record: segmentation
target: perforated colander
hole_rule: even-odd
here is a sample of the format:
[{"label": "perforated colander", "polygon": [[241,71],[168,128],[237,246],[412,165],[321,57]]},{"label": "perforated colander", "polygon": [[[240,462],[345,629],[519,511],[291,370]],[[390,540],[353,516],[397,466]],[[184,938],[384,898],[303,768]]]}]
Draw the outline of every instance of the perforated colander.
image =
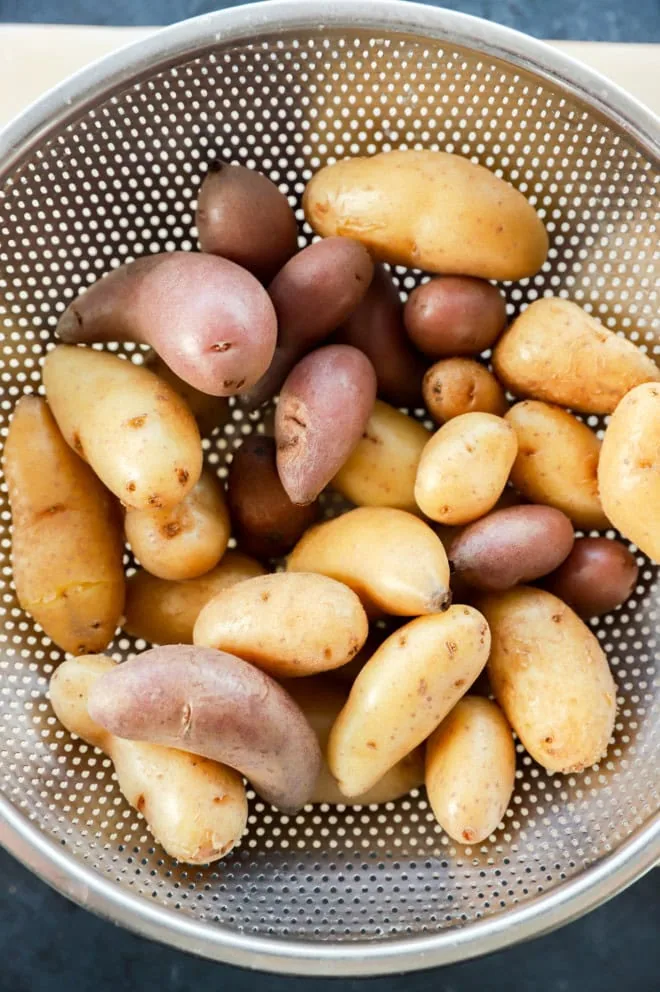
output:
[{"label": "perforated colander", "polygon": [[[545,292],[568,296],[653,353],[660,353],[658,310],[658,126],[651,114],[605,80],[538,42],[486,22],[428,7],[392,2],[320,2],[308,0],[237,8],[176,25],[82,72],[31,108],[0,139],[0,421],[4,435],[17,396],[40,390],[40,361],[52,345],[56,318],[73,296],[112,266],[148,252],[195,248],[194,203],[207,164],[215,156],[261,169],[297,202],[312,171],[335,158],[397,147],[428,147],[461,153],[493,169],[524,192],[545,220],[553,246],[541,274],[506,289],[510,314]],[[0,840],[30,867],[77,902],[148,935],[197,953],[243,965],[310,974],[370,974],[427,967],[490,950],[543,931],[592,907],[638,876],[660,856],[660,690],[657,677],[660,589],[657,572],[641,555],[639,585],[620,612],[592,623],[618,682],[620,714],[606,760],[581,775],[550,775],[520,752],[515,795],[500,829],[483,845],[458,848],[437,826],[423,791],[381,807],[311,807],[296,816],[284,817],[252,797],[248,835],[225,861],[208,868],[184,867],[167,858],[117,789],[109,760],[67,734],[56,722],[46,695],[50,675],[62,655],[17,605],[10,570],[10,515],[3,483],[0,520],[2,569],[0,664]],[[233,422],[206,444],[208,460],[224,475],[225,463],[243,436],[258,428],[258,416],[235,411]],[[111,648],[119,659],[146,645],[120,635]],[[394,270],[403,294],[417,284],[421,273]],[[124,344],[116,350],[139,361],[139,348]]]}]

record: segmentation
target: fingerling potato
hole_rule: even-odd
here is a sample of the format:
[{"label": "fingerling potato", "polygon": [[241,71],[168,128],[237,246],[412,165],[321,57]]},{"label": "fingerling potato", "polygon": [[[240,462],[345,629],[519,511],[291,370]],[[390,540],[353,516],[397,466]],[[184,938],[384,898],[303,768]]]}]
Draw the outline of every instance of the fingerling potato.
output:
[{"label": "fingerling potato", "polygon": [[581,617],[599,616],[617,609],[630,597],[637,582],[639,569],[634,556],[622,542],[602,537],[593,538],[585,537],[576,541],[572,551],[556,571],[547,576],[543,584],[545,588],[566,603]]},{"label": "fingerling potato", "polygon": [[247,800],[241,776],[226,766],[175,749],[122,739],[107,732],[89,716],[87,704],[91,690],[102,677],[117,667],[111,659],[98,655],[89,655],[64,662],[53,674],[50,685],[50,698],[56,715],[65,728],[89,744],[104,751],[112,760],[120,790],[131,805],[142,814],[151,833],[169,856],[187,864],[205,864],[222,858],[239,842],[247,824]]},{"label": "fingerling potato", "polygon": [[91,467],[104,484],[128,507],[141,508],[169,507],[181,502],[199,479],[202,467],[202,448],[197,425],[183,399],[169,386],[150,371],[109,353],[60,345],[47,355],[43,367],[43,380],[49,406],[66,441]]},{"label": "fingerling potato", "polygon": [[14,582],[19,603],[41,626],[58,647],[74,654],[103,650],[112,639],[120,619],[124,602],[123,543],[119,507],[91,469],[67,446],[44,399],[24,395],[16,404],[4,447],[3,464],[13,522],[12,564]]},{"label": "fingerling potato", "polygon": [[441,276],[418,286],[409,296],[404,309],[404,319],[407,332],[414,345],[423,353],[432,359],[451,358],[457,356],[473,356],[491,347],[504,328],[506,321],[506,307],[504,298],[498,288],[484,280],[460,276]]},{"label": "fingerling potato", "polygon": [[441,424],[465,413],[480,412],[503,416],[509,407],[504,392],[492,373],[478,362],[465,358],[449,358],[436,363],[425,373],[422,389],[425,404],[434,420]]}]

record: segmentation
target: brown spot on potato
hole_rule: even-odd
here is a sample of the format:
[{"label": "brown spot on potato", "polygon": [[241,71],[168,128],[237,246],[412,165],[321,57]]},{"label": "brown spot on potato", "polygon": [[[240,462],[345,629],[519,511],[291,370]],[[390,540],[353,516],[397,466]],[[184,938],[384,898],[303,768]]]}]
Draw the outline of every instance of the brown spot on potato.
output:
[{"label": "brown spot on potato", "polygon": [[472,842],[475,836],[475,832],[470,828],[467,828],[463,830],[461,835],[463,840],[468,843]]},{"label": "brown spot on potato", "polygon": [[449,640],[446,643],[446,648],[448,653],[450,657],[453,657],[456,653],[458,649],[456,642]]},{"label": "brown spot on potato", "polygon": [[408,638],[406,634],[401,634],[398,639],[398,643],[400,647],[405,647],[408,641]]},{"label": "brown spot on potato", "polygon": [[189,474],[188,470],[182,468],[177,470],[177,479],[181,485],[185,485],[189,478]]},{"label": "brown spot on potato", "polygon": [[233,387],[234,386],[235,380],[231,379],[225,379],[227,380],[223,380],[223,388],[228,389]]},{"label": "brown spot on potato", "polygon": [[44,517],[49,517],[65,511],[66,509],[65,505],[61,503],[53,504],[45,509],[39,514],[37,516],[38,519]]},{"label": "brown spot on potato", "polygon": [[209,350],[213,352],[222,353],[226,352],[231,349],[232,345],[231,342],[225,341],[221,342],[216,342],[210,346]]},{"label": "brown spot on potato", "polygon": [[140,812],[144,810],[146,803],[145,795],[142,792],[137,798],[135,804],[136,809]]},{"label": "brown spot on potato", "polygon": [[298,417],[292,414],[286,414],[284,420],[291,421],[301,428],[303,430],[307,428],[307,424],[302,420]]},{"label": "brown spot on potato", "polygon": [[101,628],[101,622],[99,621],[95,621],[91,623],[91,625],[92,629],[97,630]]},{"label": "brown spot on potato", "polygon": [[83,456],[83,446],[78,432],[74,432],[72,437],[74,450],[80,455]]},{"label": "brown spot on potato", "polygon": [[323,652],[324,658],[329,661],[332,657],[332,651],[330,647],[325,647]]},{"label": "brown spot on potato", "polygon": [[370,740],[366,742],[366,746],[370,749],[372,750],[376,750],[377,749],[377,745],[375,741],[371,740]]},{"label": "brown spot on potato", "polygon": [[214,805],[215,804],[221,804],[225,802],[226,802],[227,798],[226,796],[215,796],[213,800]]},{"label": "brown spot on potato", "polygon": [[458,678],[460,679],[455,680],[454,685],[455,688],[459,689],[463,687],[466,683],[466,680],[462,678]]},{"label": "brown spot on potato", "polygon": [[151,494],[147,499],[147,504],[156,508],[162,508],[162,499],[156,494]]},{"label": "brown spot on potato", "polygon": [[364,440],[366,440],[376,445],[382,445],[382,440],[378,437],[371,434],[367,431],[365,431],[362,436]]},{"label": "brown spot on potato", "polygon": [[140,415],[135,417],[131,418],[125,422],[126,426],[134,429],[138,429],[144,426],[147,418],[146,415]]},{"label": "brown spot on potato", "polygon": [[126,490],[129,492],[134,492],[136,489],[136,483],[132,481],[129,481],[126,485]]},{"label": "brown spot on potato", "polygon": [[427,695],[428,689],[428,684],[426,680],[422,678],[419,681],[417,689],[418,695],[423,697]]},{"label": "brown spot on potato", "polygon": [[543,743],[547,745],[550,745],[554,743],[554,738],[550,735],[545,737]]},{"label": "brown spot on potato", "polygon": [[288,449],[296,446],[299,442],[299,435],[283,438],[278,439],[277,446],[277,451],[284,451]]},{"label": "brown spot on potato", "polygon": [[237,383],[236,384],[236,389],[239,390],[245,385],[246,379],[244,376],[243,378],[239,379]]},{"label": "brown spot on potato", "polygon": [[552,622],[556,623],[560,623],[562,620],[562,615],[560,614],[553,614],[551,617]]},{"label": "brown spot on potato", "polygon": [[262,602],[268,602],[270,598],[270,593],[266,591],[265,591],[261,593],[261,598]]},{"label": "brown spot on potato", "polygon": [[176,536],[180,533],[181,529],[181,525],[174,521],[170,521],[164,525],[161,529],[163,534],[167,539],[172,538]]}]

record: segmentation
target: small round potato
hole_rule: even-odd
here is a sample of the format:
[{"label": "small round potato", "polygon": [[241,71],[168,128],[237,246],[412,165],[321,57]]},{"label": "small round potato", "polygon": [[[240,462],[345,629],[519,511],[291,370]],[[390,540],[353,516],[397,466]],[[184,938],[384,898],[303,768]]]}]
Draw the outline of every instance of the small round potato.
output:
[{"label": "small round potato", "polygon": [[518,448],[515,431],[502,419],[491,413],[465,413],[451,420],[435,433],[425,447],[419,463],[415,486],[415,498],[420,509],[433,520],[450,525],[466,524],[481,517],[494,506],[505,488]]},{"label": "small round potato", "polygon": [[531,502],[545,504],[561,510],[579,527],[585,529],[606,529],[609,524],[602,507],[598,491],[597,473],[601,443],[591,429],[561,408],[537,401],[524,401],[513,406],[504,419],[514,428],[518,441],[518,453],[511,472],[511,483]]},{"label": "small round potato", "polygon": [[318,500],[303,506],[292,503],[284,489],[278,475],[276,463],[276,448],[274,438],[263,435],[253,434],[243,440],[240,448],[234,453],[227,479],[227,498],[235,536],[240,547],[254,557],[267,559],[279,557],[289,552],[302,535],[317,519],[319,512]]},{"label": "small round potato", "polygon": [[660,386],[649,383],[631,390],[618,405],[605,432],[598,469],[598,481],[604,510],[614,526],[653,560],[660,562]]},{"label": "small round potato", "polygon": [[509,407],[503,390],[492,373],[478,362],[465,358],[450,358],[436,363],[426,372],[422,386],[424,401],[429,412],[435,421],[440,424],[468,412],[482,412],[503,416]]},{"label": "small round potato", "polygon": [[602,537],[594,538],[585,537],[576,541],[572,551],[560,567],[546,578],[542,585],[570,606],[579,616],[586,617],[600,616],[616,609],[628,599],[636,585],[639,569],[634,556],[621,542]]},{"label": "small round potato", "polygon": [[362,437],[353,452],[332,481],[332,486],[347,499],[359,506],[383,506],[394,507],[414,513],[418,512],[414,494],[415,477],[421,453],[430,436],[429,431],[415,420],[382,401],[377,400]]},{"label": "small round potato", "polygon": [[468,606],[451,606],[445,613],[416,619],[402,627],[385,641],[362,670],[352,686],[348,700],[333,726],[328,743],[328,764],[344,795],[352,797],[367,791],[392,767],[426,739],[469,688],[487,662],[490,645],[488,625],[480,613]]},{"label": "small round potato", "polygon": [[194,624],[203,606],[222,590],[246,579],[265,574],[265,570],[257,561],[237,551],[227,551],[215,568],[197,578],[174,582],[157,578],[141,568],[127,580],[124,630],[129,634],[155,645],[172,644],[192,644]]},{"label": "small round potato", "polygon": [[616,687],[605,656],[597,639],[573,611],[559,599],[544,590],[521,586],[505,592],[481,597],[477,603],[491,626],[492,648],[488,664],[488,673],[492,689],[510,724],[533,759],[551,772],[576,773],[599,761],[605,754],[613,731],[616,711]]},{"label": "small round potato", "polygon": [[506,306],[504,298],[498,288],[484,280],[460,276],[442,276],[433,279],[416,288],[410,295],[404,309],[404,321],[410,339],[421,352],[433,359],[476,355],[491,347],[504,328],[506,321]]},{"label": "small round potato", "polygon": [[524,505],[497,510],[467,526],[452,542],[448,551],[448,557],[455,573],[473,587],[488,591],[500,591],[521,583],[529,582],[551,572],[565,559],[573,547],[574,533],[570,520],[559,510],[545,506]]},{"label": "small round potato", "polygon": [[368,632],[368,620],[357,595],[345,585],[323,575],[311,573],[281,572],[245,580],[221,591],[202,608],[194,627],[193,640],[196,645],[214,648],[240,656],[278,679],[313,675],[344,665],[353,658],[365,642]]},{"label": "small round potato", "polygon": [[516,755],[511,730],[499,707],[491,701],[477,696],[467,696],[460,700],[427,741],[426,752],[425,784],[430,804],[436,819],[450,837],[461,844],[478,844],[484,841],[498,828],[511,799],[515,783]]},{"label": "small round potato", "polygon": [[134,509],[127,512],[125,520],[125,533],[133,551],[143,568],[159,578],[176,581],[190,579],[204,574],[216,565],[224,553],[230,537],[230,521],[222,486],[214,473],[205,470],[195,486],[176,507],[161,509]]},{"label": "small round potato", "polygon": [[357,593],[368,612],[381,611],[398,616],[418,616],[443,610],[449,601],[449,568],[443,544],[428,525],[415,516],[397,509],[381,507],[361,507],[311,528],[298,543],[287,560],[288,571],[319,572],[343,582]]}]

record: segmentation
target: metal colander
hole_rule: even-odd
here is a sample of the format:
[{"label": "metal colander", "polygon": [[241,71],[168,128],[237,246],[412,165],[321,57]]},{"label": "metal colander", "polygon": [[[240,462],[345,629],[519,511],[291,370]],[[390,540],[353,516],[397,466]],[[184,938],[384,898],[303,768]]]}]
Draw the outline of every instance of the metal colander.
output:
[{"label": "metal colander", "polygon": [[[195,248],[194,203],[207,163],[216,156],[260,169],[278,182],[296,204],[312,171],[335,158],[401,147],[439,148],[472,157],[512,182],[535,204],[551,235],[550,255],[540,275],[506,288],[510,314],[545,292],[568,296],[651,352],[660,353],[658,311],[658,128],[653,116],[607,81],[538,42],[486,22],[441,10],[396,2],[318,2],[307,0],[237,8],[176,25],[82,72],[29,109],[0,139],[0,422],[4,436],[16,397],[40,389],[40,361],[52,345],[56,319],[72,297],[112,266],[148,252]],[[0,522],[2,577],[0,661],[0,840],[30,867],[78,902],[154,938],[231,963],[306,974],[370,974],[427,967],[495,949],[573,918],[630,882],[660,857],[660,690],[657,677],[660,591],[657,571],[640,555],[640,581],[627,605],[593,624],[619,685],[619,716],[607,759],[582,775],[552,776],[520,752],[515,795],[503,823],[486,844],[456,847],[436,824],[423,790],[384,807],[316,807],[285,817],[252,797],[248,835],[227,860],[207,868],[185,867],[167,858],[116,788],[110,761],[60,728],[47,699],[48,679],[62,655],[17,605],[10,570],[10,515],[3,483]],[[224,475],[226,461],[242,437],[259,427],[258,416],[236,412],[223,433],[205,442],[208,460]],[[121,659],[146,645],[119,635],[111,649]],[[418,283],[421,273],[395,269],[402,294]],[[125,344],[114,350],[139,361],[140,348]]]}]

